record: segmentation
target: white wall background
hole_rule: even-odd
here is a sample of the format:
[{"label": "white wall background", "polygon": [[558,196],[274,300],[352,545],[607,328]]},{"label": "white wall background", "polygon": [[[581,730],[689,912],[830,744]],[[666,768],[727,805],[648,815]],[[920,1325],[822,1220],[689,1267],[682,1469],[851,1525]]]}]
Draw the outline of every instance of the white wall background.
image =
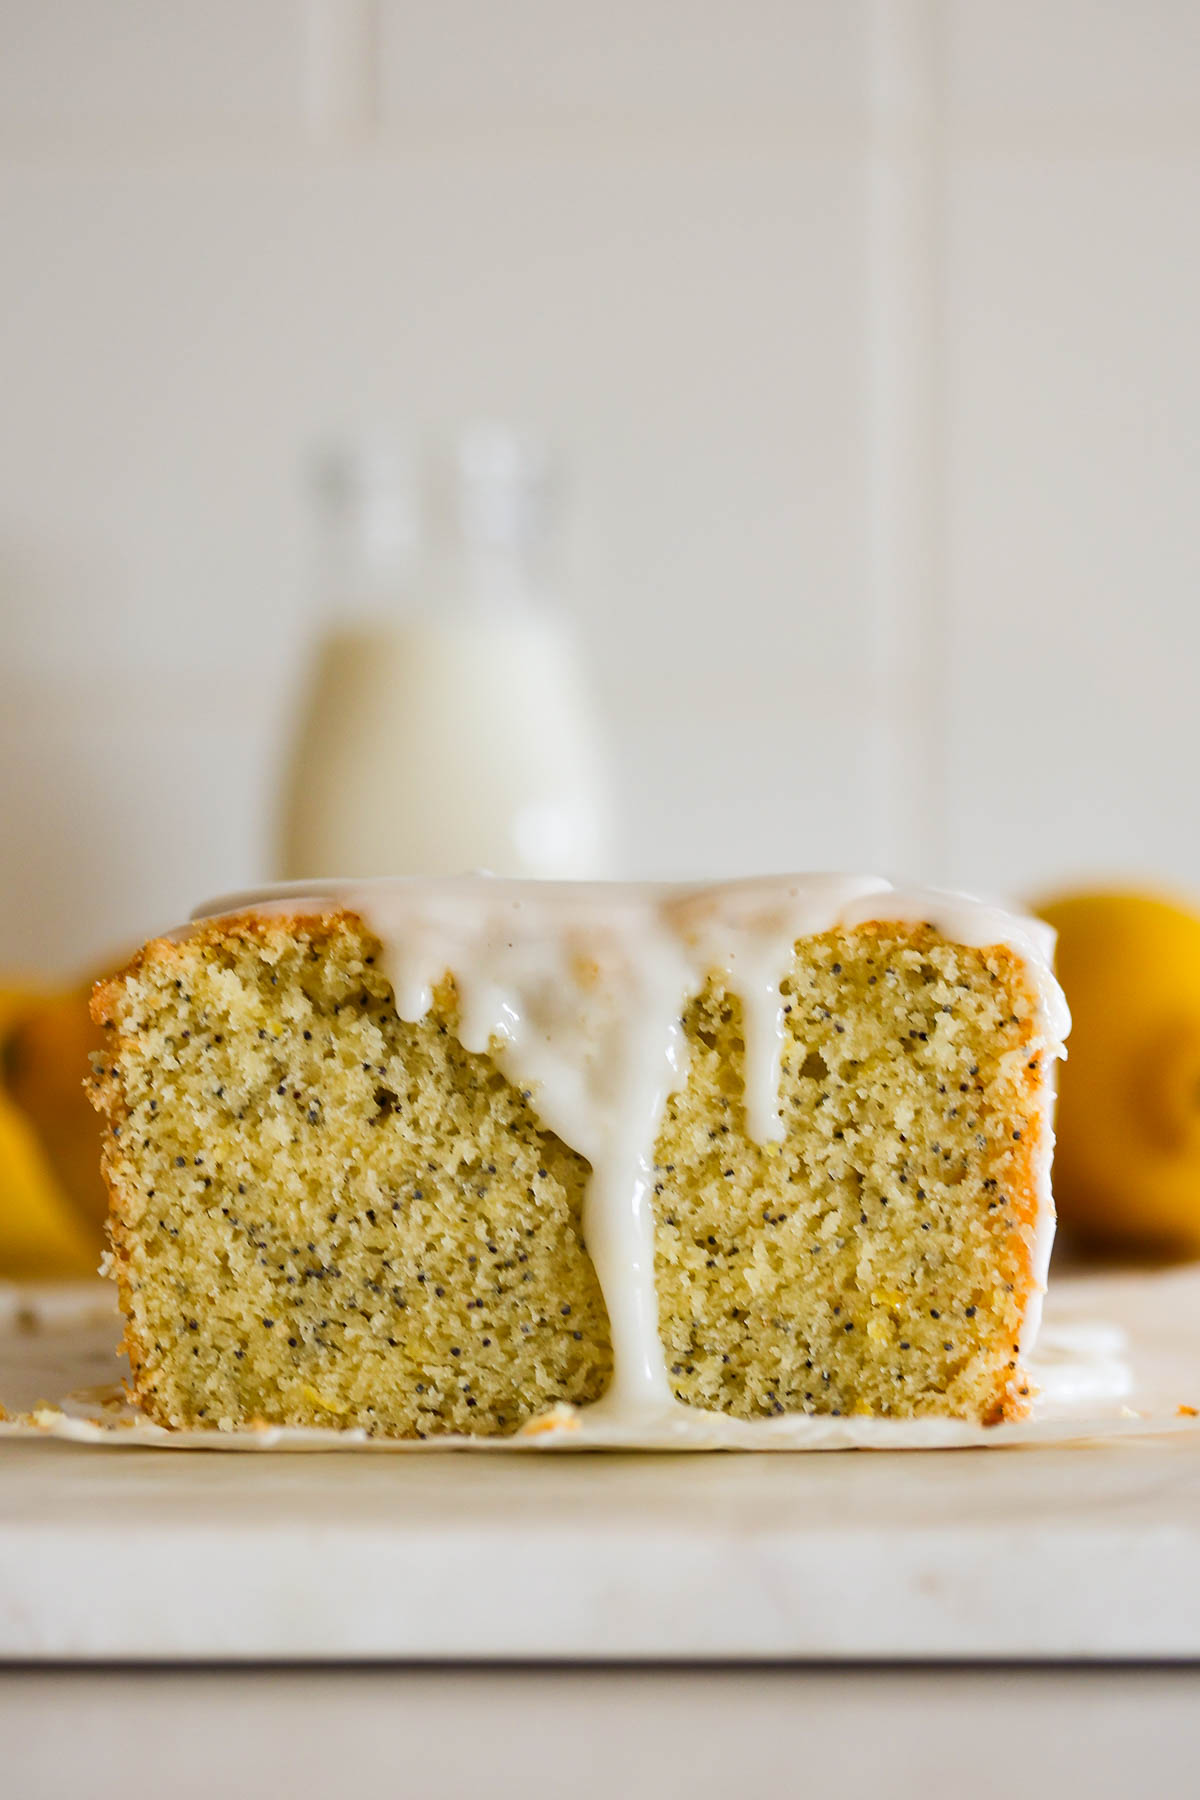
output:
[{"label": "white wall background", "polygon": [[441,426],[482,411],[540,421],[567,447],[574,467],[576,606],[616,749],[627,865],[639,871],[869,865],[1010,892],[1083,875],[1129,874],[1200,886],[1193,794],[1200,722],[1200,6],[1182,0],[632,0],[0,0],[0,961],[66,968],[180,917],[197,897],[264,874],[272,781],[307,602],[304,454],[333,432],[390,419]]}]

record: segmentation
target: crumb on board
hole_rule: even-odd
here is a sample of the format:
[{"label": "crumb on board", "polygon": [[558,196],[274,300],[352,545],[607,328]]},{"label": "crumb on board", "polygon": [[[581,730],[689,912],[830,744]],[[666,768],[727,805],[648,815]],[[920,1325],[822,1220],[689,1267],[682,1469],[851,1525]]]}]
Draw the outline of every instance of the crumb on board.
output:
[{"label": "crumb on board", "polygon": [[532,1437],[549,1433],[576,1432],[581,1429],[581,1421],[577,1409],[564,1403],[559,1403],[548,1412],[527,1422],[521,1429],[519,1435],[523,1437]]}]

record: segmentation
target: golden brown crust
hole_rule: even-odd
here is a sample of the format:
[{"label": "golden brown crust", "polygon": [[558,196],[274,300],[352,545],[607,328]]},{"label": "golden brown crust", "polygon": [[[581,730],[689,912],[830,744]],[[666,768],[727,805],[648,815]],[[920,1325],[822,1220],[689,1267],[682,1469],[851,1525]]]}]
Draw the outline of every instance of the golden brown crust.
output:
[{"label": "golden brown crust", "polygon": [[[1024,1066],[1020,1086],[1020,1108],[1025,1120],[1014,1154],[1013,1172],[1009,1182],[1009,1200],[1013,1217],[1023,1229],[1023,1286],[1017,1293],[1023,1318],[1037,1286],[1033,1259],[1041,1201],[1038,1171],[1045,1152],[1046,1136],[1050,1128],[1047,1103],[1043,1104],[1045,1050],[1038,1047],[1035,1035],[1035,997],[1030,994],[1030,1014],[1023,1034],[1022,1049]],[[1014,1346],[1014,1355],[1005,1390],[997,1396],[994,1411],[985,1418],[985,1423],[1014,1422],[1029,1416],[1032,1386],[1027,1372],[1020,1365],[1018,1347]],[[1010,951],[998,953],[999,959],[1008,962],[1014,979],[1020,979],[1021,967]]]}]

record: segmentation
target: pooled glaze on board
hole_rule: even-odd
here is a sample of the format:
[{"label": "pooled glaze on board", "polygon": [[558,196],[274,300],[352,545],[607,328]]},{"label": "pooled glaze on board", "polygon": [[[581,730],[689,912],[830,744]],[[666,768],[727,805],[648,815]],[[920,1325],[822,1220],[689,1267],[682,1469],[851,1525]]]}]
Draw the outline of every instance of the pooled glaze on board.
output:
[{"label": "pooled glaze on board", "polygon": [[[1071,1021],[1052,970],[1053,934],[1043,925],[965,896],[928,889],[897,890],[881,878],[837,875],[783,876],[714,884],[656,885],[532,883],[477,877],[294,883],[210,902],[193,915],[199,919],[241,912],[351,910],[379,940],[399,1017],[416,1024],[429,1011],[435,986],[452,971],[459,997],[461,1042],[470,1052],[489,1053],[512,1083],[531,1092],[540,1120],[590,1164],[582,1228],[609,1314],[615,1374],[606,1395],[586,1412],[634,1427],[687,1411],[671,1395],[659,1330],[654,1268],[653,1153],[667,1099],[686,1079],[688,1054],[682,1019],[688,1003],[716,973],[744,1007],[746,1129],[760,1144],[782,1137],[778,1100],[785,1027],[781,989],[798,939],[870,923],[927,924],[949,941],[971,947],[1007,946],[1023,962],[1036,997],[1039,1049],[1046,1068],[1059,1053]],[[1027,1355],[1036,1336],[1052,1240],[1050,1082],[1043,1083],[1033,1260],[1035,1290],[1023,1322],[1020,1351]]]}]

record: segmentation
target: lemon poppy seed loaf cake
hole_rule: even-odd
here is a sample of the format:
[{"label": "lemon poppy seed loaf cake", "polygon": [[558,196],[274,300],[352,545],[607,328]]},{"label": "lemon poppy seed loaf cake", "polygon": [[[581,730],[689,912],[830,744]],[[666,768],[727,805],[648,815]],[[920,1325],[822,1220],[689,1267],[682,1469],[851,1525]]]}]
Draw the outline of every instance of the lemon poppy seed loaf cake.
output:
[{"label": "lemon poppy seed loaf cake", "polygon": [[1068,1023],[1038,926],[955,896],[898,893],[873,878],[799,877],[701,887],[556,886],[470,878],[285,889],[226,904],[145,948],[93,1001],[106,1046],[95,1065],[93,1096],[104,1116],[112,1269],[119,1285],[135,1398],[164,1427],[325,1426],[403,1437],[513,1433],[564,1404],[636,1431],[655,1421],[770,1420],[793,1414],[937,1415],[989,1422],[1022,1416],[1030,1393],[1024,1362],[1037,1321],[1051,1237],[1051,1075]]}]

